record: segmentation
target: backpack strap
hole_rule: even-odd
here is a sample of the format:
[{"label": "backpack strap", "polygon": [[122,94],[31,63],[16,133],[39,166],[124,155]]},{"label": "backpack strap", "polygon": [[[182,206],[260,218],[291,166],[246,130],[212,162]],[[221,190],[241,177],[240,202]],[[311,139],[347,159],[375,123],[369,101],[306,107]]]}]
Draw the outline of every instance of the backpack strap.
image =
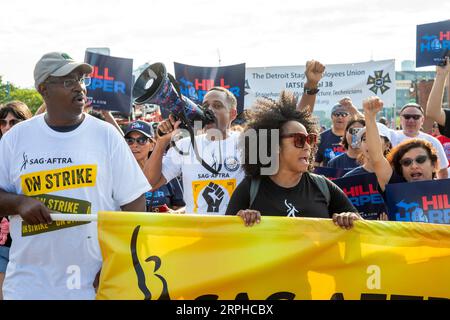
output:
[{"label": "backpack strap", "polygon": [[331,199],[331,196],[329,188],[325,177],[313,173],[309,173],[309,175],[320,190],[324,196],[326,200],[327,204],[328,207]]},{"label": "backpack strap", "polygon": [[261,180],[259,177],[252,177],[250,183],[250,197],[249,208],[251,207],[255,199],[258,192]]}]

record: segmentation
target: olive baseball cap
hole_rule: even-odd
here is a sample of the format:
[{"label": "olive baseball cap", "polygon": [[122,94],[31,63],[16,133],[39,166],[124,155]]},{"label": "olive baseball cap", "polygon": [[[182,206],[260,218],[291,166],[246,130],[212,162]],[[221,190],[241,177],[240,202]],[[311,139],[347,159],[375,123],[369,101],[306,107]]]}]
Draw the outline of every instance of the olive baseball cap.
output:
[{"label": "olive baseball cap", "polygon": [[81,68],[81,71],[85,74],[90,74],[93,70],[92,66],[86,63],[82,62],[77,62],[67,54],[62,52],[51,52],[42,56],[40,60],[36,64],[34,71],[35,88],[38,89],[38,86],[43,82],[50,76],[60,77],[65,76],[69,74],[77,68]]}]

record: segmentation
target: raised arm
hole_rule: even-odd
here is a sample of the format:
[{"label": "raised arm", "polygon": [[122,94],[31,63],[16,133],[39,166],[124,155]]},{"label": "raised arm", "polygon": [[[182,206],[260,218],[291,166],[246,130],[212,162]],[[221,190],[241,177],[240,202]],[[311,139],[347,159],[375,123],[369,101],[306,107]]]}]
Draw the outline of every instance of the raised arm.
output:
[{"label": "raised arm", "polygon": [[356,107],[353,103],[350,97],[343,97],[338,103],[345,107],[352,117],[362,117],[364,116]]},{"label": "raised arm", "polygon": [[379,184],[381,189],[384,190],[392,175],[393,171],[392,167],[384,156],[382,146],[382,144],[379,133],[376,120],[376,115],[383,107],[383,101],[377,97],[371,97],[363,101],[363,107],[366,125],[366,140],[368,147],[368,152]]},{"label": "raised arm", "polygon": [[440,126],[445,126],[446,115],[442,108],[442,104],[443,98],[446,79],[450,78],[449,77],[450,67],[450,62],[448,56],[446,59],[446,65],[442,67],[440,66],[436,66],[436,77],[433,84],[427,103],[426,112],[426,116],[431,119],[437,122]]},{"label": "raised arm", "polygon": [[307,62],[305,68],[306,83],[304,84],[305,91],[300,100],[297,106],[297,110],[301,110],[307,107],[312,114],[316,98],[316,93],[312,94],[308,94],[306,90],[315,90],[318,88],[318,84],[322,77],[325,70],[325,66],[318,61],[312,60]]}]

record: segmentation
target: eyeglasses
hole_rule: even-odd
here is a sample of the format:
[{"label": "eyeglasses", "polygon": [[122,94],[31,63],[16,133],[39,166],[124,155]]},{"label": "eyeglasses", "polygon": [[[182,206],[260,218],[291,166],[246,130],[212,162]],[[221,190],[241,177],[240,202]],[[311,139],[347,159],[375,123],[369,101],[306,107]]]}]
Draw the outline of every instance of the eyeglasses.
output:
[{"label": "eyeglasses", "polygon": [[72,89],[78,84],[86,86],[86,87],[90,85],[91,83],[91,78],[89,77],[83,77],[79,79],[67,79],[59,81],[55,80],[49,81],[46,82],[51,83],[63,83],[64,87],[67,89]]},{"label": "eyeglasses", "polygon": [[140,145],[145,145],[149,140],[150,139],[146,137],[142,137],[136,138],[126,137],[125,139],[128,145],[133,145],[135,142]]},{"label": "eyeglasses", "polygon": [[9,120],[4,119],[0,119],[0,127],[6,127],[8,124],[8,122],[10,127],[11,127],[17,124],[22,121],[24,120],[18,119],[12,119],[8,121]]},{"label": "eyeglasses", "polygon": [[401,116],[406,120],[408,120],[412,118],[413,119],[417,121],[418,120],[423,116],[421,115],[412,115],[406,114]]},{"label": "eyeglasses", "polygon": [[416,159],[407,158],[401,159],[399,162],[402,166],[407,167],[409,167],[414,161],[418,164],[422,164],[429,159],[427,155],[420,155],[415,158]]},{"label": "eyeglasses", "polygon": [[333,116],[338,117],[346,117],[350,114],[346,112],[336,112],[332,114]]},{"label": "eyeglasses", "polygon": [[299,148],[303,148],[306,142],[310,145],[315,145],[317,142],[317,135],[315,134],[309,134],[307,135],[303,133],[290,133],[292,134],[281,135],[281,138],[289,138],[293,137],[294,139],[294,143],[295,147]]}]

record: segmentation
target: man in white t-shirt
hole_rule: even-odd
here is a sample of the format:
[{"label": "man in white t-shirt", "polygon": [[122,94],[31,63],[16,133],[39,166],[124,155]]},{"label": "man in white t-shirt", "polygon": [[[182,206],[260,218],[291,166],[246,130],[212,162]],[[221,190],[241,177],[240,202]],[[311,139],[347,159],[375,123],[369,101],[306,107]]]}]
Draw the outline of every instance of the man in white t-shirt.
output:
[{"label": "man in white t-shirt", "polygon": [[231,122],[235,119],[237,103],[233,94],[227,89],[220,87],[214,87],[209,90],[203,99],[203,106],[213,111],[216,121],[205,127],[206,133],[195,136],[198,154],[214,171],[210,171],[199,162],[196,156],[189,137],[179,140],[174,147],[170,148],[166,155],[163,155],[172,138],[171,132],[178,128],[180,122],[166,120],[159,125],[157,129],[165,134],[159,137],[151,156],[145,167],[144,171],[151,184],[156,188],[170,180],[182,174],[183,180],[184,199],[186,204],[186,213],[191,213],[224,215],[230,198],[237,185],[243,180],[244,174],[241,168],[240,159],[237,146],[239,134],[229,130]]},{"label": "man in white t-shirt", "polygon": [[[145,166],[144,171],[152,186],[157,188],[181,174],[183,178],[184,200],[186,204],[186,213],[224,215],[232,194],[237,186],[244,179],[244,174],[241,168],[241,159],[238,146],[239,133],[229,130],[231,123],[236,117],[237,102],[233,94],[227,89],[220,87],[212,87],[204,97],[203,106],[213,111],[216,121],[206,126],[206,133],[196,136],[195,141],[200,157],[217,172],[211,172],[199,162],[194,152],[190,138],[185,138],[178,141],[175,147],[170,148],[165,156],[165,152],[180,122],[175,122],[172,118],[161,122],[157,129],[165,134],[158,138],[156,145],[149,160]],[[306,80],[304,93],[297,107],[300,109],[307,108],[312,112],[319,82],[322,77],[325,68],[320,62],[312,60],[307,62],[305,72]]]},{"label": "man in white t-shirt", "polygon": [[439,160],[440,169],[437,173],[437,177],[440,179],[448,178],[448,173],[447,168],[449,163],[445,152],[441,143],[434,137],[424,132],[420,131],[424,121],[424,113],[422,108],[420,105],[413,103],[407,103],[400,111],[400,119],[402,130],[395,130],[392,141],[393,147],[405,140],[417,138],[426,140],[433,144],[434,148],[436,149]]},{"label": "man in white t-shirt", "polygon": [[12,244],[3,290],[4,299],[95,299],[94,283],[101,267],[102,260],[98,242],[96,222],[52,221],[50,212],[82,215],[95,214],[100,210],[146,211],[144,194],[150,187],[124,139],[114,127],[83,112],[86,101],[86,86],[89,82],[88,75],[93,71],[89,64],[76,62],[65,53],[53,52],[44,55],[37,63],[34,71],[35,85],[47,105],[47,112],[16,125],[0,141],[0,215],[9,215]]}]

